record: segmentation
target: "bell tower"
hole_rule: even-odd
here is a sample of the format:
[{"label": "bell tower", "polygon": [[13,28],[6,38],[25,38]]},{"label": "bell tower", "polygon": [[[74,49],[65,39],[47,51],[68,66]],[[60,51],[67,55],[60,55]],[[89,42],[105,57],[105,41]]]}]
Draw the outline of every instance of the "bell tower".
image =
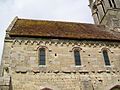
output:
[{"label": "bell tower", "polygon": [[89,5],[91,9],[92,14],[95,24],[102,25],[106,25],[111,29],[120,28],[120,0],[89,0]]}]

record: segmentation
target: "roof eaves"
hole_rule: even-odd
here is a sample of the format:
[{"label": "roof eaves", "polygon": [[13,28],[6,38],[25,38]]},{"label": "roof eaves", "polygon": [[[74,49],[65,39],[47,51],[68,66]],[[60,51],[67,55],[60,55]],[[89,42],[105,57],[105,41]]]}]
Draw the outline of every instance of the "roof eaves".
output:
[{"label": "roof eaves", "polygon": [[117,38],[112,39],[106,38],[107,39],[103,38],[79,38],[75,37],[77,38],[69,37],[57,37],[53,36],[55,37],[51,36],[41,36],[27,35],[15,35],[17,34],[13,35],[15,34],[10,34],[11,39],[13,37],[23,37],[36,38],[44,38],[51,39],[49,38],[54,39],[64,39],[77,40],[86,40],[99,41],[115,41],[120,42],[120,39],[115,39]]}]

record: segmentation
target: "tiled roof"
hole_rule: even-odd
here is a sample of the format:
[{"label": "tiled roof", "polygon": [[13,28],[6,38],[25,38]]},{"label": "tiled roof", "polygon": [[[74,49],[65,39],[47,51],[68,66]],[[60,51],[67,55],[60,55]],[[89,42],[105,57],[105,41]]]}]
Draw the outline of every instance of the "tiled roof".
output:
[{"label": "tiled roof", "polygon": [[67,22],[51,21],[38,20],[22,19],[17,19],[15,23],[9,33],[10,36],[13,37],[17,36],[28,37],[40,37],[55,38],[78,39],[89,39],[94,40],[92,39],[99,40],[119,40],[120,42],[120,33],[115,34],[117,33],[107,30],[106,31],[104,26],[103,26],[91,24],[79,23]]}]

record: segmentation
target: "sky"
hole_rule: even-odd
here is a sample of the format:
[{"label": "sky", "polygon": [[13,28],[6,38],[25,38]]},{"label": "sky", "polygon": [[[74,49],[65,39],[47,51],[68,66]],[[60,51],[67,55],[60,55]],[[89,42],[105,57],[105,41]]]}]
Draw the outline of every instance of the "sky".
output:
[{"label": "sky", "polygon": [[74,22],[89,23],[93,23],[93,19],[92,18],[90,9],[88,5],[89,5],[89,0],[0,0],[0,60],[2,55],[4,43],[5,32],[7,28],[13,19],[17,16],[20,18],[34,19],[41,20],[46,20],[63,21]]}]

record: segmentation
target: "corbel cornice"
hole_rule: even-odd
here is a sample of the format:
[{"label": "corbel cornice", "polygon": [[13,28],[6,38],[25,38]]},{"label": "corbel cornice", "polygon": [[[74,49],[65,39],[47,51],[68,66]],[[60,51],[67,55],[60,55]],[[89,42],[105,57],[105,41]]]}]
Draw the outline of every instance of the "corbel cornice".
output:
[{"label": "corbel cornice", "polygon": [[85,47],[89,47],[93,48],[97,47],[101,48],[103,47],[112,48],[110,47],[116,48],[120,48],[120,47],[119,43],[113,42],[109,42],[105,41],[107,42],[102,41],[104,42],[100,41],[95,42],[97,41],[74,41],[70,40],[72,41],[60,40],[55,41],[51,40],[45,40],[39,39],[41,40],[36,40],[32,39],[34,40],[30,39],[16,39],[14,40],[6,40],[6,42],[11,42],[14,44],[12,45],[17,44],[22,45],[20,44],[25,45],[42,45],[46,46],[47,45],[62,46],[66,46],[69,47],[67,46],[75,47],[73,46]]}]

